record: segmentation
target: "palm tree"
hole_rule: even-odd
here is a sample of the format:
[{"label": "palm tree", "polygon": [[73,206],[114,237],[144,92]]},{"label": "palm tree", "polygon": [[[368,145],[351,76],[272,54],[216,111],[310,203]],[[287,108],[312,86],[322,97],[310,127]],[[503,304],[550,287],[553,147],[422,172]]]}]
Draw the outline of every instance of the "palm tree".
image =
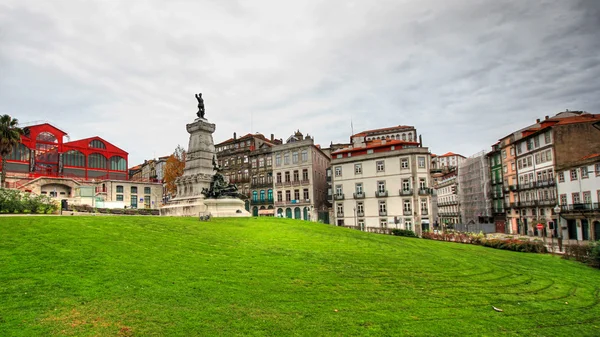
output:
[{"label": "palm tree", "polygon": [[12,152],[13,148],[19,144],[21,140],[20,136],[23,134],[23,130],[18,125],[18,120],[8,115],[2,115],[0,118],[0,156],[2,159],[2,169],[0,177],[0,187],[4,187],[6,178],[6,159]]}]

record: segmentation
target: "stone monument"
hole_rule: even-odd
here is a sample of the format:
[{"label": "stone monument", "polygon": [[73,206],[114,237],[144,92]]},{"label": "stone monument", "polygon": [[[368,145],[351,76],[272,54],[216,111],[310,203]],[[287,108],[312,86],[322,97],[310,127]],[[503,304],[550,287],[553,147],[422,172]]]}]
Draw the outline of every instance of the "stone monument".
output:
[{"label": "stone monument", "polygon": [[210,124],[205,117],[204,103],[201,94],[196,95],[198,102],[198,117],[191,123],[186,125],[186,130],[190,135],[184,171],[182,176],[176,179],[177,193],[176,197],[160,209],[161,215],[170,216],[202,216],[209,215],[213,217],[231,217],[250,216],[249,212],[245,210],[245,205],[237,191],[235,186],[224,181],[223,176],[218,172],[219,168],[216,162],[215,149],[212,135],[215,130],[215,124]]}]

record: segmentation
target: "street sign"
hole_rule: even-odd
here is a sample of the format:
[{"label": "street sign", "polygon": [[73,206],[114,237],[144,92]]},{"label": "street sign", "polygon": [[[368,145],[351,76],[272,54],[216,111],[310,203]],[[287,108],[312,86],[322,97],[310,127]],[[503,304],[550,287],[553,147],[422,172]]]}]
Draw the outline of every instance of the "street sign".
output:
[{"label": "street sign", "polygon": [[538,225],[536,226],[538,230],[542,230],[544,228],[543,224],[539,223],[540,224],[536,224]]}]

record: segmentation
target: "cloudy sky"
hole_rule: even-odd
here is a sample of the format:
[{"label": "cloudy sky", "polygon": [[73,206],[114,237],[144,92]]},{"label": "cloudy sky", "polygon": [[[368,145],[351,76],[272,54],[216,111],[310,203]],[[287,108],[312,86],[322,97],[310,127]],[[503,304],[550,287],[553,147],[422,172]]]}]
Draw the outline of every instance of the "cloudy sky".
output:
[{"label": "cloudy sky", "polygon": [[170,154],[178,144],[188,147],[185,124],[194,120],[197,109],[194,93],[203,92],[208,120],[216,125],[215,144],[237,134],[257,132],[286,139],[296,128],[315,137],[316,143],[348,142],[353,121],[354,131],[397,125],[414,125],[432,153],[456,152],[467,155],[489,148],[499,138],[540,118],[569,109],[600,113],[600,1],[473,0],[257,1],[216,0],[212,1],[142,0],[121,1],[1,0],[0,5],[0,113],[17,117],[21,123],[47,121],[69,133],[72,140],[98,135],[130,153],[130,166],[154,157]]}]

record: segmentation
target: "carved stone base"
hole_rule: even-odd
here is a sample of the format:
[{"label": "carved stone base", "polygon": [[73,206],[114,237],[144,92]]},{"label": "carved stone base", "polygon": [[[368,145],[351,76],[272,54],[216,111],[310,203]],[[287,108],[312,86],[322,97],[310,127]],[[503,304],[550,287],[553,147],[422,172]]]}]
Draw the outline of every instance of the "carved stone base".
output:
[{"label": "carved stone base", "polygon": [[174,199],[166,205],[160,208],[160,212],[162,216],[192,216],[207,215],[209,214],[213,217],[249,217],[252,215],[247,211],[243,200],[230,198],[218,199],[205,199],[201,197],[185,197]]}]

